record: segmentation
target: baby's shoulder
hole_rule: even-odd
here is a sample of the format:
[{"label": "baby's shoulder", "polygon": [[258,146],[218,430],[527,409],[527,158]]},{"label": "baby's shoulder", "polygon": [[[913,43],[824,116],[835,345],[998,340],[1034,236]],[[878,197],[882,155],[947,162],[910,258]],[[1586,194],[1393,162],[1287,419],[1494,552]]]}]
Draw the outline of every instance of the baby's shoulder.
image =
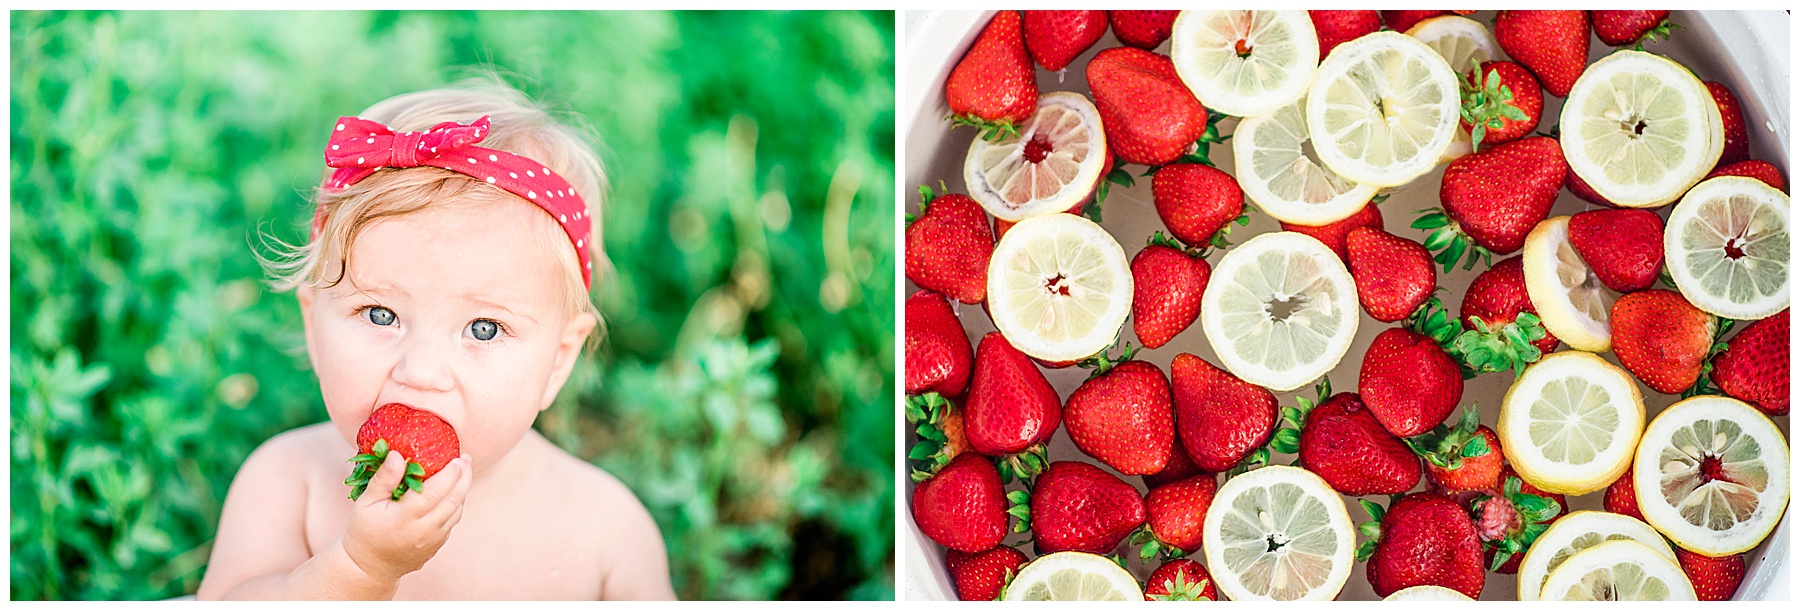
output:
[{"label": "baby's shoulder", "polygon": [[280,472],[302,474],[318,469],[336,466],[344,460],[338,455],[344,452],[345,443],[330,421],[284,431],[265,441],[254,450],[245,461],[240,473]]},{"label": "baby's shoulder", "polygon": [[546,463],[542,481],[547,489],[554,489],[570,507],[578,507],[583,511],[613,514],[621,518],[640,518],[647,523],[649,519],[648,512],[630,489],[616,477],[597,466],[582,460],[564,451],[558,450],[550,453],[551,457]]}]

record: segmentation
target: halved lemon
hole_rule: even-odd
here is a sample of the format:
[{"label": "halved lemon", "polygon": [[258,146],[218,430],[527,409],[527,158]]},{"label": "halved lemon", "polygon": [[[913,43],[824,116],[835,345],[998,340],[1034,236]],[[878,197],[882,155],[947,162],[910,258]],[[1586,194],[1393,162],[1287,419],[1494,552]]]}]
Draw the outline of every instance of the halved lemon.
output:
[{"label": "halved lemon", "polygon": [[1527,236],[1521,261],[1528,295],[1546,329],[1571,347],[1591,352],[1605,352],[1611,349],[1609,313],[1619,294],[1606,287],[1569,242],[1567,215],[1540,221]]},{"label": "halved lemon", "polygon": [[1706,556],[1724,556],[1751,550],[1767,537],[1779,521],[1789,501],[1789,459],[1787,442],[1776,425],[1754,407],[1733,398],[1701,395],[1677,403],[1662,411],[1646,430],[1632,466],[1639,507],[1648,523],[1681,547]]},{"label": "halved lemon", "polygon": [[1685,573],[1676,561],[1637,541],[1619,540],[1601,543],[1576,554],[1550,573],[1544,584],[1540,600],[1681,601],[1696,601],[1697,597]]},{"label": "halved lemon", "polygon": [[1143,592],[1136,579],[1122,567],[1106,557],[1084,552],[1064,551],[1041,556],[1024,566],[1006,587],[1001,600],[1013,601],[1143,601]]},{"label": "halved lemon", "polygon": [[1376,193],[1376,187],[1348,180],[1323,167],[1310,152],[1310,138],[1300,100],[1271,114],[1243,119],[1237,126],[1232,138],[1236,177],[1245,194],[1263,211],[1282,222],[1313,226],[1322,226],[1345,218],[1359,211]]},{"label": "halved lemon", "polygon": [[1478,64],[1499,58],[1505,57],[1495,36],[1480,22],[1459,15],[1446,15],[1420,21],[1405,33],[1418,39],[1439,53],[1457,74],[1466,74]]},{"label": "halved lemon", "polygon": [[1645,422],[1643,398],[1629,373],[1588,352],[1565,351],[1548,354],[1527,369],[1504,395],[1496,430],[1505,454],[1523,479],[1544,491],[1577,496],[1602,489],[1618,478],[1629,466]]},{"label": "halved lemon", "polygon": [[1588,66],[1573,86],[1563,106],[1559,122],[1563,152],[1571,170],[1605,199],[1625,207],[1657,207],[1674,201],[1715,167],[1724,147],[1723,123],[1716,104],[1705,86],[1688,69],[1659,55],[1621,49]]},{"label": "halved lemon", "polygon": [[1664,238],[1667,266],[1680,292],[1699,309],[1721,317],[1743,320],[1762,319],[1789,306],[1789,196],[1756,179],[1723,175],[1700,183],[1685,194],[1669,215]]},{"label": "halved lemon", "polygon": [[1060,212],[1021,220],[1002,236],[991,257],[988,278],[988,311],[996,327],[1019,351],[1047,362],[1073,361],[1088,357],[1113,344],[1131,307],[1133,280],[1123,249],[1105,229],[1085,218]]},{"label": "halved lemon", "polygon": [[1430,585],[1419,585],[1410,587],[1397,591],[1382,600],[1387,601],[1473,601],[1470,597],[1458,591],[1440,586]]},{"label": "halved lemon", "polygon": [[1339,45],[1324,60],[1306,97],[1305,111],[1317,154],[1327,167],[1351,180],[1380,187],[1403,185],[1430,171],[1449,147],[1460,121],[1460,95],[1456,74],[1437,52],[1414,37],[1390,31],[1370,34]]},{"label": "halved lemon", "polygon": [[1643,544],[1672,560],[1676,558],[1674,552],[1653,528],[1641,521],[1624,515],[1600,511],[1586,510],[1571,513],[1552,523],[1527,550],[1518,570],[1519,601],[1538,601],[1543,583],[1550,573],[1575,554],[1604,542],[1619,540],[1635,541]]},{"label": "halved lemon", "polygon": [[1172,25],[1170,56],[1180,78],[1205,106],[1228,115],[1244,117],[1266,115],[1301,98],[1310,84],[1317,66],[1319,51],[1316,31],[1306,11],[1183,10]]},{"label": "halved lemon", "polygon": [[1203,522],[1203,547],[1207,564],[1219,591],[1232,600],[1331,600],[1341,591],[1353,566],[1354,530],[1341,496],[1317,475],[1298,467],[1268,466],[1230,478],[1218,490]]},{"label": "halved lemon", "polygon": [[1225,252],[1201,296],[1201,324],[1208,340],[1224,367],[1245,381],[1282,393],[1305,385],[1333,369],[1346,353],[1356,333],[1360,310],[1355,284],[1341,260],[1319,240],[1303,234],[1285,231],[1261,234]]},{"label": "halved lemon", "polygon": [[1019,137],[990,142],[982,138],[974,139],[965,159],[964,177],[971,196],[989,213],[1002,220],[1015,221],[1038,215],[1066,211],[1091,194],[1101,178],[1107,150],[1101,119],[1095,105],[1081,94],[1067,91],[1042,94],[1034,115],[1019,127]]}]

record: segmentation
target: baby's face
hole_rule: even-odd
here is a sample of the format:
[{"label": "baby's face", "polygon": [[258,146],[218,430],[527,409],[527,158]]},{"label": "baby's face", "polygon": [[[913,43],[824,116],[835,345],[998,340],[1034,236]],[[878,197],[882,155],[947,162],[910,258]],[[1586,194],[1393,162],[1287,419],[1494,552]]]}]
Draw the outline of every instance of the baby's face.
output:
[{"label": "baby's face", "polygon": [[437,414],[453,426],[478,472],[505,456],[528,431],[537,413],[548,406],[566,379],[594,320],[565,312],[563,273],[549,247],[571,248],[570,244],[531,244],[532,223],[549,222],[541,209],[520,200],[454,205],[372,222],[352,244],[346,279],[330,289],[299,290],[308,347],[330,417],[345,439],[353,444],[357,430],[375,408],[395,401]]}]

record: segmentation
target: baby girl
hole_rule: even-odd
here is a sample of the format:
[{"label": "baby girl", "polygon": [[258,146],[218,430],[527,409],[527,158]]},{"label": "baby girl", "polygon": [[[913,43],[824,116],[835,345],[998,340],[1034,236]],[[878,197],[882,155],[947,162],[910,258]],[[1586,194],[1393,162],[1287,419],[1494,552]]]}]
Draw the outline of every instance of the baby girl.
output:
[{"label": "baby girl", "polygon": [[[325,154],[329,174],[317,193],[312,239],[270,265],[281,285],[297,291],[308,351],[331,421],[284,432],[262,444],[240,468],[227,498],[199,599],[672,599],[664,542],[641,502],[614,477],[558,448],[531,428],[537,414],[551,405],[600,322],[590,291],[596,267],[605,268],[597,217],[605,176],[589,145],[511,88],[480,83],[398,96],[330,125]],[[435,415],[452,427],[461,452],[419,483],[401,450],[388,451],[362,494],[347,499],[358,430],[376,408],[397,403]]]}]

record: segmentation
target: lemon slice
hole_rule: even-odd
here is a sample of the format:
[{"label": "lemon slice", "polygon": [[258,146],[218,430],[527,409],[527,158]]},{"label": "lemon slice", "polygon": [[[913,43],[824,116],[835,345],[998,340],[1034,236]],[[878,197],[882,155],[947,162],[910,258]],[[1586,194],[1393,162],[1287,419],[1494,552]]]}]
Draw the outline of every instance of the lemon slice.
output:
[{"label": "lemon slice", "polygon": [[1680,292],[1695,306],[1708,313],[1727,318],[1743,320],[1763,319],[1789,306],[1788,262],[1790,249],[1789,216],[1790,197],[1758,180],[1732,176],[1724,176],[1704,181],[1687,192],[1669,215],[1664,238],[1667,266]]},{"label": "lemon slice", "polygon": [[1285,231],[1261,234],[1227,251],[1215,269],[1201,297],[1201,325],[1216,355],[1228,370],[1243,380],[1281,393],[1304,386],[1334,368],[1346,353],[1356,333],[1360,310],[1355,284],[1341,260],[1319,240],[1303,234]]},{"label": "lemon slice", "polygon": [[1326,225],[1354,214],[1376,194],[1376,187],[1353,182],[1338,175],[1323,166],[1306,151],[1310,137],[1299,100],[1268,115],[1246,118],[1236,128],[1232,138],[1237,180],[1247,196],[1263,211],[1282,222],[1313,226]]},{"label": "lemon slice", "polygon": [[988,310],[996,327],[1010,343],[1028,355],[1050,362],[1073,361],[1088,357],[1113,344],[1131,307],[1133,280],[1122,248],[1107,231],[1084,217],[1059,213],[1028,218],[1013,226],[999,241],[990,260],[988,283]]},{"label": "lemon slice", "polygon": [[1625,207],[1657,207],[1673,201],[1713,169],[1724,147],[1723,124],[1717,106],[1707,89],[1689,70],[1663,57],[1639,51],[1620,50],[1586,67],[1572,88],[1562,108],[1559,124],[1563,151],[1570,169],[1605,199]]},{"label": "lemon slice", "polygon": [[1421,20],[1405,33],[1419,40],[1439,53],[1455,73],[1466,74],[1478,64],[1505,57],[1497,40],[1487,27],[1472,19],[1454,14]]},{"label": "lemon slice", "polygon": [[1438,53],[1415,38],[1393,31],[1373,33],[1339,45],[1325,58],[1306,97],[1305,111],[1317,154],[1327,167],[1350,180],[1380,187],[1403,185],[1430,171],[1449,147],[1460,122],[1460,95],[1456,74]]},{"label": "lemon slice", "polygon": [[1725,556],[1750,550],[1767,537],[1779,521],[1789,500],[1789,459],[1787,442],[1776,425],[1758,410],[1741,401],[1727,397],[1701,396],[1678,402],[1659,414],[1646,430],[1636,456],[1633,474],[1640,508],[1648,523],[1681,547],[1706,556]]},{"label": "lemon slice", "polygon": [[1387,601],[1473,601],[1470,597],[1458,591],[1440,586],[1430,585],[1419,585],[1397,591],[1382,600]]},{"label": "lemon slice", "polygon": [[1033,216],[1068,210],[1091,193],[1100,180],[1107,150],[1100,116],[1094,104],[1081,94],[1072,92],[1054,92],[1041,95],[1035,114],[1019,127],[1019,137],[992,142],[978,137],[972,142],[964,163],[964,177],[971,196],[989,213],[1002,220],[1016,221]]},{"label": "lemon slice", "polygon": [[1289,466],[1268,466],[1230,478],[1218,490],[1203,523],[1203,547],[1207,563],[1219,591],[1233,600],[1331,600],[1341,591],[1353,566],[1354,530],[1341,496],[1311,471]]},{"label": "lemon slice", "polygon": [[1588,510],[1573,512],[1552,523],[1526,551],[1518,570],[1519,601],[1539,601],[1540,590],[1548,575],[1575,554],[1603,542],[1619,540],[1635,541],[1643,544],[1672,560],[1676,559],[1674,552],[1654,529],[1640,520],[1615,513]]},{"label": "lemon slice", "polygon": [[1601,543],[1576,554],[1551,573],[1544,583],[1541,600],[1678,601],[1697,601],[1695,592],[1685,573],[1676,561],[1637,541],[1619,540]]},{"label": "lemon slice", "polygon": [[1303,97],[1315,73],[1319,51],[1316,31],[1306,11],[1197,10],[1180,12],[1172,26],[1170,56],[1180,78],[1204,105],[1225,114],[1242,117],[1266,115]]},{"label": "lemon slice", "polygon": [[1521,262],[1528,295],[1546,329],[1571,347],[1591,352],[1603,352],[1611,349],[1609,313],[1619,294],[1604,286],[1568,240],[1568,216],[1559,216],[1540,221],[1527,236]]},{"label": "lemon slice", "polygon": [[1504,395],[1496,431],[1509,461],[1526,481],[1543,490],[1566,495],[1579,495],[1602,490],[1627,470],[1644,427],[1645,413],[1641,394],[1627,372],[1588,352],[1565,351],[1546,355],[1526,370]]},{"label": "lemon slice", "polygon": [[1025,565],[1005,588],[1002,601],[1142,601],[1144,595],[1136,579],[1122,567],[1106,557],[1084,552],[1066,551],[1042,556]]}]

